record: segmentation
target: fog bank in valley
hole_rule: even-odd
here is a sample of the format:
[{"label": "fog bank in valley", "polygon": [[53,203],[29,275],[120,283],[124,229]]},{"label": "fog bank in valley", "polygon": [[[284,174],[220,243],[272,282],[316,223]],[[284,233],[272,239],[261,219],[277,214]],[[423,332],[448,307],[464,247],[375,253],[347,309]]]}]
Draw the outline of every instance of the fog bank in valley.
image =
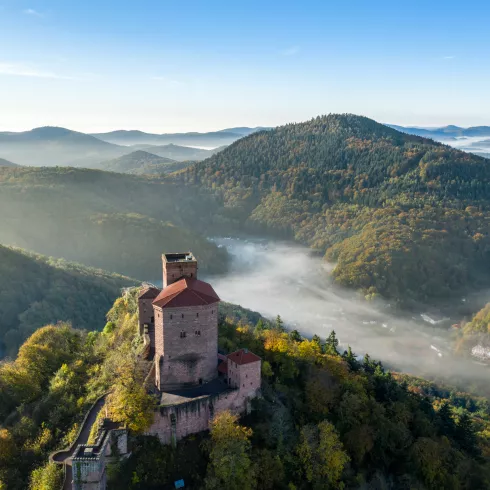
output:
[{"label": "fog bank in valley", "polygon": [[450,333],[446,329],[436,328],[423,321],[420,316],[423,310],[411,316],[396,314],[388,303],[370,304],[352,292],[346,291],[334,285],[329,275],[329,265],[303,247],[286,243],[261,240],[246,240],[231,238],[217,238],[216,243],[227,248],[232,258],[231,270],[226,276],[212,277],[212,284],[222,299],[259,312],[266,317],[273,318],[279,313],[289,328],[296,328],[302,334],[309,337],[317,333],[323,340],[333,328],[336,332],[343,351],[349,344],[357,355],[368,353],[393,368],[415,374],[441,376],[446,378],[463,377],[479,378],[488,376],[488,369],[469,360],[456,358],[452,355]]}]

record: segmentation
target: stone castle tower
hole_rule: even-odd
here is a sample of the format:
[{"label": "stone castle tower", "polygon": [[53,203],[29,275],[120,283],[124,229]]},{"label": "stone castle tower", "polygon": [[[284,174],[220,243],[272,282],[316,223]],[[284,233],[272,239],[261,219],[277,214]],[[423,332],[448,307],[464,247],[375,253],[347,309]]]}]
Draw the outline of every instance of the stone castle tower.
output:
[{"label": "stone castle tower", "polygon": [[190,253],[166,254],[162,255],[163,267],[163,287],[162,292],[150,287],[139,296],[140,328],[147,329],[150,339],[150,352],[154,353],[155,371],[155,385],[161,391],[165,391],[186,388],[207,383],[217,377],[218,323],[218,304],[220,300],[213,288],[207,283],[197,279],[197,262],[194,256]]},{"label": "stone castle tower", "polygon": [[141,291],[138,299],[140,331],[149,342],[148,358],[154,361],[151,376],[154,381],[155,395],[160,397],[160,405],[155,414],[153,423],[146,433],[158,436],[164,444],[174,444],[183,437],[209,429],[209,425],[215,414],[227,409],[239,415],[250,410],[252,399],[259,395],[261,384],[261,358],[244,348],[227,355],[218,353],[218,308],[220,299],[210,284],[198,279],[197,261],[191,252],[163,254],[163,290],[150,286]]}]

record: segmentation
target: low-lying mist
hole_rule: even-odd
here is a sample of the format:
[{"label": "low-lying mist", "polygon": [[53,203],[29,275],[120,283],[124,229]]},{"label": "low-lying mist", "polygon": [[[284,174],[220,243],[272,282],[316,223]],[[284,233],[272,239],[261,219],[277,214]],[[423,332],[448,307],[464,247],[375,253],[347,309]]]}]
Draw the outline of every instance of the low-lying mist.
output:
[{"label": "low-lying mist", "polygon": [[449,379],[482,379],[488,377],[488,369],[468,359],[456,358],[452,353],[451,333],[445,328],[434,327],[423,321],[419,314],[425,311],[410,314],[395,313],[388,303],[378,302],[372,305],[353,293],[337,287],[330,278],[327,264],[306,248],[287,243],[261,240],[246,240],[231,238],[217,238],[215,242],[227,248],[232,258],[231,270],[227,275],[212,278],[212,285],[223,300],[254,310],[271,319],[280,314],[288,327],[297,329],[301,334],[310,337],[317,333],[323,340],[334,328],[340,343],[339,348],[343,351],[349,344],[357,355],[368,353],[373,358],[380,360],[391,368],[414,374]]}]

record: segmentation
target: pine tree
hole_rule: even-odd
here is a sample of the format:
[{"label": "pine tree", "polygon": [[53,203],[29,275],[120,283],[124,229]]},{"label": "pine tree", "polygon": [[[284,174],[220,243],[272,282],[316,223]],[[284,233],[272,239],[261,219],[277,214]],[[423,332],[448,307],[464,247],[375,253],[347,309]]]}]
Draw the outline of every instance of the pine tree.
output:
[{"label": "pine tree", "polygon": [[295,329],[290,332],[289,336],[291,340],[297,342],[301,342],[302,340],[302,338],[298,331]]},{"label": "pine tree", "polygon": [[284,323],[280,315],[277,315],[275,322],[275,326],[274,324],[275,329],[280,330],[278,331],[284,332],[285,328],[284,327]]},{"label": "pine tree", "polygon": [[350,345],[349,344],[348,349],[348,350],[344,352],[342,356],[344,360],[348,363],[350,368],[354,371],[358,371],[360,369],[360,365],[356,358],[355,354],[354,354]]},{"label": "pine tree", "polygon": [[338,353],[337,348],[339,343],[334,330],[332,330],[332,331],[328,337],[325,346],[325,350],[327,354],[334,355],[338,355]]},{"label": "pine tree", "polygon": [[257,323],[255,327],[255,332],[257,332],[259,333],[265,330],[266,328],[265,324],[262,319],[263,318],[260,318]]},{"label": "pine tree", "polygon": [[456,427],[456,431],[455,438],[458,443],[463,450],[472,455],[478,455],[480,452],[478,445],[474,427],[472,421],[470,417],[466,412],[460,418],[458,423]]}]

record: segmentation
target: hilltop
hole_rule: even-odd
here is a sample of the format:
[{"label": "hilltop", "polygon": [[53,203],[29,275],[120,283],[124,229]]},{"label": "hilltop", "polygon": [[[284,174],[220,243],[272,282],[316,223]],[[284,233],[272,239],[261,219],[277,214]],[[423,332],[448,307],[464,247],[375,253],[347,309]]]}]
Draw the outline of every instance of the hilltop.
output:
[{"label": "hilltop", "polygon": [[89,166],[102,160],[116,157],[128,152],[125,148],[102,141],[92,136],[60,127],[42,127],[23,132],[0,132],[0,154],[23,165],[44,166],[68,165],[79,166]]},{"label": "hilltop", "polygon": [[26,338],[39,328],[47,324],[67,321],[77,328],[84,329],[102,328],[107,310],[119,295],[122,287],[134,285],[135,281],[123,276],[65,261],[21,250],[0,245],[0,316],[2,320],[0,324],[0,353],[14,358],[18,348]]},{"label": "hilltop", "polygon": [[240,226],[253,231],[294,238],[326,253],[326,258],[336,262],[334,276],[340,284],[362,290],[368,298],[380,295],[405,303],[443,299],[489,283],[490,257],[486,251],[490,245],[488,234],[490,195],[490,163],[487,159],[463,152],[421,137],[405,134],[364,117],[352,115],[330,115],[316,118],[305,123],[291,124],[245,137],[205,161],[186,170],[176,177],[179,181],[209,189],[222,201],[222,213]]},{"label": "hilltop", "polygon": [[130,148],[148,151],[158,156],[178,161],[200,161],[205,159],[220,151],[226,147],[226,145],[211,150],[182,146],[173,144],[163,145],[152,145],[145,144],[141,145],[135,145]]},{"label": "hilltop", "polygon": [[9,161],[2,158],[0,158],[0,166],[9,167],[17,167],[20,166],[14,163]]},{"label": "hilltop", "polygon": [[[156,437],[142,435],[152,421],[156,408],[144,388],[148,367],[142,359],[143,343],[138,329],[137,300],[139,289],[135,288],[117,300],[107,315],[108,321],[102,331],[82,332],[64,325],[43,327],[37,331],[23,344],[15,361],[0,364],[0,385],[3,389],[0,405],[2,456],[0,460],[0,482],[13,490],[49,488],[60,488],[63,476],[61,467],[48,462],[48,455],[73,441],[85,413],[99,396],[110,391],[101,413],[131,430],[131,455],[114,462],[108,475],[108,489],[127,489],[171,488],[176,480],[183,478],[188,488],[272,489],[351,488],[443,489],[455,488],[487,489],[490,481],[489,450],[490,407],[487,400],[421,379],[389,372],[367,354],[360,361],[350,348],[342,354],[338,352],[335,331],[326,338],[304,339],[296,331],[285,332],[278,321],[272,324],[260,318],[256,323],[246,314],[239,323],[219,312],[219,349],[227,353],[246,348],[259,354],[262,360],[262,397],[252,404],[253,412],[239,420],[226,412],[215,413],[210,431],[184,438],[172,446],[162,445]],[[93,441],[101,433],[96,422],[91,433]],[[196,403],[195,411],[204,409]]]},{"label": "hilltop", "polygon": [[137,278],[143,280],[154,280],[154,271],[159,270],[159,258],[163,250],[185,250],[192,248],[204,265],[204,272],[224,272],[227,267],[227,253],[202,236],[207,233],[206,216],[213,215],[216,205],[210,200],[178,188],[157,177],[136,176],[94,170],[69,168],[0,167],[0,208],[2,212],[2,225],[0,229],[0,243],[13,245]]},{"label": "hilltop", "polygon": [[182,163],[141,150],[138,150],[133,152],[112,160],[102,162],[97,166],[101,169],[107,171],[134,174],[154,174],[169,173],[186,167]]}]

